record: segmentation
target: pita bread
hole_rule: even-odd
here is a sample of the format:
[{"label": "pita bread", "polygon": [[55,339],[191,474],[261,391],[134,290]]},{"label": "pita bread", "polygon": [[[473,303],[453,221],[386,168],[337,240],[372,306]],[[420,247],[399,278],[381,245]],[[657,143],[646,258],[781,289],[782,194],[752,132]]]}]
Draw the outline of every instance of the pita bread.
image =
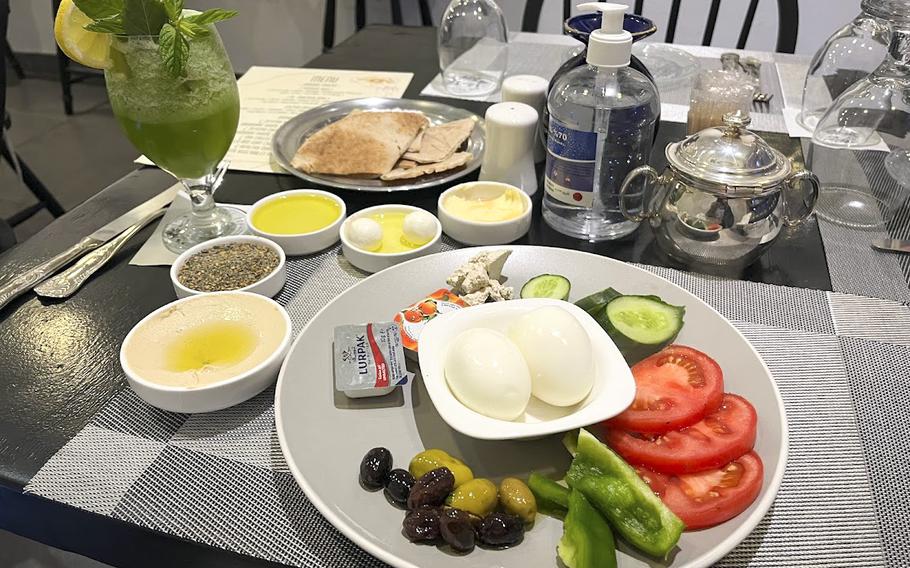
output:
[{"label": "pita bread", "polygon": [[410,150],[404,154],[402,158],[425,164],[440,162],[452,156],[461,146],[470,135],[475,125],[474,118],[467,118],[429,127],[423,135],[420,146],[420,150],[416,152]]},{"label": "pita bread", "polygon": [[292,161],[292,166],[306,173],[344,175],[369,175],[378,176],[390,172],[418,133],[429,124],[423,113],[406,111],[369,111],[365,112],[354,112],[314,133],[301,145]]},{"label": "pita bread", "polygon": [[410,169],[419,165],[416,162],[408,160],[399,160],[394,169]]},{"label": "pita bread", "polygon": [[427,129],[424,129],[419,132],[409,146],[407,150],[409,152],[415,152],[415,153],[420,151],[423,137]]},{"label": "pita bread", "polygon": [[388,173],[381,176],[381,180],[388,181],[416,178],[424,175],[446,171],[465,165],[474,155],[469,152],[460,152],[454,154],[446,160],[436,163],[419,165],[409,168],[400,167],[393,170]]}]

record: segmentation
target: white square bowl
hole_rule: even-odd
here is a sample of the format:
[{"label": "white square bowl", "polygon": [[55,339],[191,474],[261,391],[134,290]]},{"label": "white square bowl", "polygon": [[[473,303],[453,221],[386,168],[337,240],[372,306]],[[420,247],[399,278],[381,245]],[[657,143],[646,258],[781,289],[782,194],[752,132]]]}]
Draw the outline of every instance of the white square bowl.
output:
[{"label": "white square bowl", "polygon": [[[423,330],[420,337],[419,362],[423,383],[438,413],[450,427],[470,437],[485,440],[501,440],[535,438],[587,426],[615,416],[631,404],[635,395],[635,383],[629,367],[610,337],[590,315],[573,304],[565,301],[539,298],[490,303],[455,311],[436,317]],[[592,390],[582,402],[568,407],[558,407],[547,404],[532,396],[524,413],[513,421],[491,418],[468,408],[455,397],[446,382],[444,367],[447,351],[454,338],[465,330],[473,328],[487,328],[505,333],[516,318],[530,311],[545,306],[558,306],[576,317],[590,339],[595,361],[595,380]]]}]

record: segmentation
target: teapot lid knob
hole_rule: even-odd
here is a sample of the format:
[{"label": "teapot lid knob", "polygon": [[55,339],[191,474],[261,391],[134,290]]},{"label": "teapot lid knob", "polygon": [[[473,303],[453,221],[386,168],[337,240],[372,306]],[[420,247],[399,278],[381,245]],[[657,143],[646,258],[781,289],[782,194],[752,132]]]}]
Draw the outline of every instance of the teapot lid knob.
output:
[{"label": "teapot lid knob", "polygon": [[723,123],[730,128],[730,133],[735,134],[744,129],[751,123],[751,119],[749,115],[738,108],[735,112],[728,112],[723,115]]}]

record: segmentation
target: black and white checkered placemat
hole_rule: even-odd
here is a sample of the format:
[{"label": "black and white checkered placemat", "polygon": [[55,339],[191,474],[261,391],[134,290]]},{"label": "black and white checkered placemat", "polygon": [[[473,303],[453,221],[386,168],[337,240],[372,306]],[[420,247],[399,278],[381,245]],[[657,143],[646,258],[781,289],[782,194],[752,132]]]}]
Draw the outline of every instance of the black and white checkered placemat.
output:
[{"label": "black and white checkered placemat", "polygon": [[[910,437],[893,435],[907,425],[910,383],[910,308],[900,303],[858,296],[721,279],[662,268],[644,267],[692,291],[732,321],[758,349],[778,382],[786,407],[790,429],[790,455],[783,483],[775,504],[758,528],[720,563],[725,566],[794,566],[798,565],[857,566],[902,565],[910,558],[905,519],[910,518],[910,486],[905,482],[906,456],[910,454]],[[306,567],[361,567],[381,564],[343,537],[315,509],[295,483],[281,455],[274,426],[273,388],[236,407],[219,412],[191,415],[169,413],[150,407],[125,388],[75,437],[44,465],[26,487],[27,492],[176,536],[268,560]],[[345,262],[337,248],[313,257],[289,261],[289,283],[278,300],[287,306],[297,332],[326,303],[365,276]]]}]

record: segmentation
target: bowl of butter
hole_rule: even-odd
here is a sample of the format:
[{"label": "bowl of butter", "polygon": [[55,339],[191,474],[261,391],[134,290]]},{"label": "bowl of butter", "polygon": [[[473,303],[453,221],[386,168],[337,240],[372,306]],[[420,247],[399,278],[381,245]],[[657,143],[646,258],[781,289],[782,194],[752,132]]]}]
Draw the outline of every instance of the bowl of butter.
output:
[{"label": "bowl of butter", "polygon": [[468,245],[494,245],[510,243],[524,236],[530,228],[533,205],[529,196],[517,187],[507,184],[495,182],[480,181],[459,184],[442,193],[438,201],[438,215],[444,232],[453,239]]}]

